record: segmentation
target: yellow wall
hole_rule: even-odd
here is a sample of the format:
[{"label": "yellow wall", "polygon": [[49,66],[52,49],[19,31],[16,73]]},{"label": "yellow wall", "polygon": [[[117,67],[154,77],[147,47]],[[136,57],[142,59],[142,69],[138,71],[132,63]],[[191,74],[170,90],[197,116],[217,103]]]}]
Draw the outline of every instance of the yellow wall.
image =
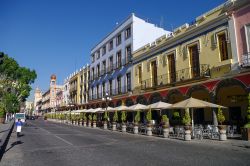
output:
[{"label": "yellow wall", "polygon": [[[208,64],[211,70],[211,78],[221,77],[222,75],[226,74],[231,71],[232,58],[231,51],[230,42],[227,44],[229,53],[229,59],[227,60],[221,61],[217,36],[216,34],[223,33],[225,32],[227,35],[228,31],[227,26],[222,26],[212,31],[195,38],[193,38],[186,42],[178,45],[162,53],[159,53],[150,58],[147,59],[142,62],[138,63],[133,66],[133,81],[134,88],[141,86],[138,80],[138,75],[134,74],[138,71],[138,65],[142,65],[142,80],[144,80],[152,78],[151,70],[147,72],[147,63],[151,60],[157,58],[158,65],[157,68],[157,74],[158,76],[166,74],[169,74],[168,67],[168,62],[166,57],[167,66],[163,66],[163,60],[164,56],[168,55],[169,53],[174,51],[176,54],[176,72],[191,67],[190,62],[189,47],[196,43],[200,49],[199,56],[200,61],[200,65],[204,64]],[[204,24],[209,24],[212,20],[217,18],[219,14],[223,15],[220,10],[210,13],[206,16],[205,20],[201,21],[197,27],[189,29],[189,28],[180,29],[180,32],[176,33],[174,37],[170,38],[163,37],[159,40],[155,42],[157,46],[153,45],[147,45],[138,50],[133,53],[133,57],[135,61],[139,57],[144,57],[151,54],[164,47],[167,48],[174,42],[175,42],[189,34],[190,37],[190,31],[194,32],[199,29],[200,26],[204,26]],[[189,78],[191,75],[191,69],[190,71]]]}]

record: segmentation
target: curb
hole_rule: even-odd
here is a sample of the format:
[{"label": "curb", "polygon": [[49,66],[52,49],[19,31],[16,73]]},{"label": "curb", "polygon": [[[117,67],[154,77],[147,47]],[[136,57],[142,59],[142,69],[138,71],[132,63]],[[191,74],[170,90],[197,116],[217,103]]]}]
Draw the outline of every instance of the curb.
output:
[{"label": "curb", "polygon": [[3,135],[2,140],[0,144],[0,162],[5,151],[5,149],[8,143],[8,140],[11,134],[14,127],[14,121],[12,121],[9,128],[8,127],[8,132]]}]

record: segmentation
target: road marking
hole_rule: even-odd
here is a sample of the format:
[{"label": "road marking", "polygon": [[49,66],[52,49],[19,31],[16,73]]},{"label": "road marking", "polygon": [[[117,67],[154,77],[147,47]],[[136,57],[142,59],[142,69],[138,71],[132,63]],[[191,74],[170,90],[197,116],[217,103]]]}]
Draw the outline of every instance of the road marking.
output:
[{"label": "road marking", "polygon": [[70,142],[56,135],[52,134],[52,135],[66,143],[72,146],[74,145]]},{"label": "road marking", "polygon": [[64,142],[72,146],[74,145],[70,142],[56,135],[45,129],[41,127],[36,126],[38,127],[38,128],[44,131],[53,136],[54,136]]}]

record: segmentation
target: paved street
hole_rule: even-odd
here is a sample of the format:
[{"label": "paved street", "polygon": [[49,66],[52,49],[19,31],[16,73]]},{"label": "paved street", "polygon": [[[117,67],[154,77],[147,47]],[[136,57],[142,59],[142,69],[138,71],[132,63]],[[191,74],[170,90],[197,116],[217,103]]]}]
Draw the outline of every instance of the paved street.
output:
[{"label": "paved street", "polygon": [[116,165],[132,166],[145,165],[228,165],[250,165],[250,149],[244,146],[240,146],[229,141],[224,143],[216,141],[210,141],[206,140],[200,141],[185,142],[178,140],[158,138],[154,137],[138,136],[131,134],[125,134],[118,132],[106,131],[99,129],[91,129],[87,128],[70,126],[63,124],[49,122],[45,122],[42,120],[36,120],[34,121],[29,121],[27,126],[23,128],[23,135],[20,139],[20,143],[16,145],[16,134],[14,131],[11,136],[5,153],[0,164],[4,166],[57,166],[92,165],[105,165],[109,166]]}]

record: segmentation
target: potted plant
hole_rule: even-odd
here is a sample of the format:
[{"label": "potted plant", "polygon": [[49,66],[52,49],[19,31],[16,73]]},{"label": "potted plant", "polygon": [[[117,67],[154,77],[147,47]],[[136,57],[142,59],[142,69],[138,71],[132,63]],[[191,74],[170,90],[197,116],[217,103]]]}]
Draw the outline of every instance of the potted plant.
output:
[{"label": "potted plant", "polygon": [[5,121],[5,112],[3,104],[0,103],[0,123],[4,123]]},{"label": "potted plant", "polygon": [[78,125],[79,125],[80,117],[79,115],[75,115],[76,117],[76,119],[75,124]]},{"label": "potted plant", "polygon": [[218,110],[218,114],[217,115],[218,123],[221,125],[218,125],[220,135],[219,139],[220,141],[224,141],[227,140],[226,131],[226,125],[222,125],[225,120],[225,117],[223,113],[221,108],[219,106]]},{"label": "potted plant", "polygon": [[140,111],[137,111],[136,114],[135,118],[134,129],[133,128],[134,134],[138,134],[138,125],[140,121]]},{"label": "potted plant", "polygon": [[88,127],[91,127],[92,119],[92,115],[90,113],[88,116]]},{"label": "potted plant", "polygon": [[122,123],[122,132],[126,132],[126,120],[127,116],[125,111],[122,111],[121,117]]},{"label": "potted plant", "polygon": [[162,121],[163,133],[163,137],[165,138],[169,137],[169,119],[167,115],[163,115],[162,117]]},{"label": "potted plant", "polygon": [[73,114],[71,115],[71,119],[73,126],[75,124],[76,118],[75,114]]},{"label": "potted plant", "polygon": [[86,126],[87,120],[87,118],[86,113],[83,113],[83,126],[86,127],[87,125]]},{"label": "potted plant", "polygon": [[95,113],[93,116],[93,128],[96,128],[96,125],[97,117]]},{"label": "potted plant", "polygon": [[108,117],[108,112],[106,110],[104,113],[104,128],[106,131],[107,127],[107,123],[109,116]]},{"label": "potted plant", "polygon": [[116,124],[118,120],[118,114],[116,110],[113,117],[113,119],[112,130],[115,131],[116,131]]},{"label": "potted plant", "polygon": [[191,123],[191,120],[188,109],[186,109],[185,112],[185,114],[182,120],[182,122],[184,125],[185,133],[184,140],[186,141],[190,141],[191,139],[191,125],[190,127]]},{"label": "potted plant", "polygon": [[147,126],[147,134],[148,136],[152,136],[152,122],[151,124],[152,120],[152,115],[151,108],[150,108],[147,113],[146,115],[147,123],[148,121]]},{"label": "potted plant", "polygon": [[80,113],[79,118],[79,122],[82,127],[83,124],[83,113]]},{"label": "potted plant", "polygon": [[246,120],[247,118],[247,122],[241,130],[242,135],[242,139],[245,140],[250,141],[250,94],[249,92],[248,98],[248,102],[249,102],[248,106],[247,115]]}]

